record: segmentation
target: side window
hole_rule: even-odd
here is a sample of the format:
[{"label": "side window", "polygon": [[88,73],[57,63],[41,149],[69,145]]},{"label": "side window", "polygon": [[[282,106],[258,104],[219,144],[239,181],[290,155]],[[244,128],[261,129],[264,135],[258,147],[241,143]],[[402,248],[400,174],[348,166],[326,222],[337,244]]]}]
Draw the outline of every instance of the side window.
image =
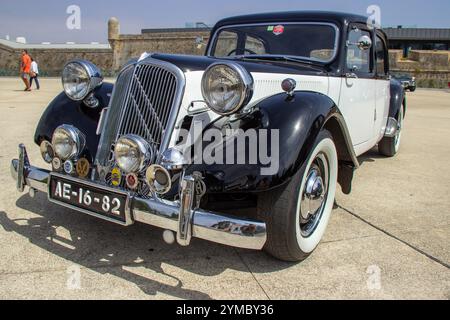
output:
[{"label": "side window", "polygon": [[360,50],[356,44],[361,37],[365,35],[371,37],[371,34],[367,31],[362,30],[355,28],[349,32],[348,40],[347,59],[347,68],[356,72],[361,73],[366,73],[370,74],[373,70],[373,65],[371,59],[372,53],[371,55],[372,50]]},{"label": "side window", "polygon": [[238,34],[234,32],[224,31],[219,34],[219,35],[217,39],[215,51],[215,56],[217,57],[221,57],[234,56],[237,54],[238,38]]},{"label": "side window", "polygon": [[245,54],[252,54],[263,55],[267,53],[265,47],[264,43],[259,39],[258,39],[254,37],[248,36],[246,37],[245,50]]},{"label": "side window", "polygon": [[387,72],[386,67],[386,50],[385,45],[382,39],[378,36],[376,38],[376,47],[375,45],[376,51],[376,56],[377,74],[382,76],[386,75]]}]

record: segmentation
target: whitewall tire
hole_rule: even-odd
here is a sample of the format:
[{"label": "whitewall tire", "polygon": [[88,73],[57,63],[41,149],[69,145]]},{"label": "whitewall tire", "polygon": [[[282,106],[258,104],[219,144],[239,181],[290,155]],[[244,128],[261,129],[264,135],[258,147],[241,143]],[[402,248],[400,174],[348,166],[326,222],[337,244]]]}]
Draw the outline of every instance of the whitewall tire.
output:
[{"label": "whitewall tire", "polygon": [[305,164],[287,185],[276,191],[265,193],[260,196],[258,202],[258,217],[267,223],[268,239],[265,249],[268,253],[277,258],[286,261],[301,261],[307,258],[317,247],[324,235],[330,219],[334,205],[338,175],[338,162],[337,151],[330,132],[324,131],[318,135],[314,148]]},{"label": "whitewall tire", "polygon": [[402,105],[399,112],[397,120],[398,124],[398,129],[396,135],[393,137],[384,137],[378,145],[379,153],[387,157],[392,157],[396,156],[400,149],[402,137],[402,133],[404,125],[404,117],[405,119],[404,110],[404,106]]},{"label": "whitewall tire", "polygon": [[302,193],[307,189],[308,175],[310,173],[315,162],[323,162],[326,172],[323,173],[327,181],[323,181],[323,184],[326,189],[324,191],[323,208],[319,208],[320,212],[317,213],[317,225],[312,225],[309,231],[302,230],[302,224],[296,224],[297,239],[299,247],[303,252],[308,253],[313,252],[321,240],[326,230],[334,205],[337,183],[338,165],[337,152],[333,140],[328,138],[321,141],[317,146],[310,158],[303,177],[298,199],[296,220],[300,222],[302,214],[305,215],[302,211],[302,206],[304,207],[305,200]]}]

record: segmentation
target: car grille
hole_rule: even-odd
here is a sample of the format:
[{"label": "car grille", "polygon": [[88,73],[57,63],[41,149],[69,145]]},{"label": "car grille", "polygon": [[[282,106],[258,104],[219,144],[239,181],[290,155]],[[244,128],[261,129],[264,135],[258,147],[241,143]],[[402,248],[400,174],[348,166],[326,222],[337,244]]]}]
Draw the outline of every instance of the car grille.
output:
[{"label": "car grille", "polygon": [[118,76],[111,101],[107,119],[103,130],[96,161],[97,165],[105,167],[111,166],[113,161],[113,150],[115,142],[122,136],[129,134],[139,135],[149,142],[155,152],[161,154],[168,146],[181,102],[182,95],[184,91],[184,74],[175,65],[152,59],[150,63],[148,60],[126,67]]}]

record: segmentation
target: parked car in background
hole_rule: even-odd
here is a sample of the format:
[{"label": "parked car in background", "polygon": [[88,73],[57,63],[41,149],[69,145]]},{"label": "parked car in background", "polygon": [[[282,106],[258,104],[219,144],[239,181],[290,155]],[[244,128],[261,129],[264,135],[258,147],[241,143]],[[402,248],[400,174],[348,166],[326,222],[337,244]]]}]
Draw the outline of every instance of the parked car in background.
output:
[{"label": "parked car in background", "polygon": [[414,92],[416,89],[416,78],[406,73],[396,73],[392,74],[392,77],[400,82],[403,86],[405,90],[409,90],[410,92]]},{"label": "parked car in background", "polygon": [[[11,162],[11,173],[22,193],[27,185],[32,195],[38,190],[47,193],[50,202],[125,226],[138,222],[162,228],[165,242],[187,246],[196,238],[245,249],[263,249],[276,258],[287,261],[302,261],[314,251],[325,233],[335,202],[335,194],[339,185],[345,194],[350,194],[354,172],[359,166],[358,157],[377,146],[381,155],[393,158],[399,151],[406,106],[404,88],[390,76],[387,39],[384,31],[367,26],[367,17],[349,14],[325,12],[285,12],[234,17],[222,20],[213,28],[205,56],[192,56],[145,53],[127,63],[118,75],[115,85],[104,83],[100,71],[90,62],[79,60],[68,62],[62,73],[64,91],[51,102],[41,119],[34,137],[49,168],[37,168],[31,165],[24,145],[19,145],[19,157]],[[276,165],[260,158],[254,159],[257,153],[271,155]],[[200,154],[215,154],[212,162],[196,158]],[[278,137],[266,145],[260,145],[269,136]],[[199,127],[199,135],[186,140]]]}]

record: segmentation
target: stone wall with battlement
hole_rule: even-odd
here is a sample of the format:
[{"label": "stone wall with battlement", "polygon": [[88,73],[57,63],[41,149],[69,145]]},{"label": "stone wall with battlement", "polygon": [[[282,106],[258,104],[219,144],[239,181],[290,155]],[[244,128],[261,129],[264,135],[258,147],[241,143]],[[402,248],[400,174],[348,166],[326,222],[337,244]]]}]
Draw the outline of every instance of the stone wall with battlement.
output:
[{"label": "stone wall with battlement", "polygon": [[[209,39],[209,31],[202,29],[195,30],[189,29],[169,29],[149,30],[137,35],[126,35],[120,34],[120,25],[117,19],[111,18],[108,23],[108,33],[109,45],[57,45],[47,46],[43,45],[33,46],[22,45],[8,46],[4,40],[0,41],[0,75],[18,75],[20,53],[23,48],[27,48],[39,63],[42,76],[59,76],[64,65],[67,61],[77,58],[87,59],[98,65],[107,76],[116,74],[129,59],[140,56],[144,52],[158,52],[179,54],[200,55],[204,54],[205,47],[196,45],[196,37],[202,37],[206,43]],[[428,87],[438,87],[447,88],[450,81],[450,51],[411,51],[407,59],[403,58],[402,50],[390,50],[390,57],[391,70],[396,73],[409,73],[417,78],[419,86]]]}]

